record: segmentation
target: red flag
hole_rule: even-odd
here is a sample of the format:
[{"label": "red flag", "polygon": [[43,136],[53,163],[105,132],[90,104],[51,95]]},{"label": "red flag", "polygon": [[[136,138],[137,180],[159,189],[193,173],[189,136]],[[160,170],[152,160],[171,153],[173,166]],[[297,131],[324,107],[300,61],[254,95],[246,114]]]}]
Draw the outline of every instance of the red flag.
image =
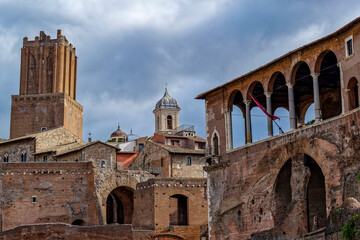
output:
[{"label": "red flag", "polygon": [[280,121],[280,118],[276,116],[269,114],[263,106],[257,101],[255,99],[252,95],[251,93],[250,95],[251,97],[256,104],[269,118],[274,121],[274,120],[279,119]]}]

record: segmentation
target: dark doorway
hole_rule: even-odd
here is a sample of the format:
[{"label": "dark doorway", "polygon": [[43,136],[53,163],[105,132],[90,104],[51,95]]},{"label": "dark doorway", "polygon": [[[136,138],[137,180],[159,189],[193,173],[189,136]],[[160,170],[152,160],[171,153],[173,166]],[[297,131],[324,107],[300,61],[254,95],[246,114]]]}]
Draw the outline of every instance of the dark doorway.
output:
[{"label": "dark doorway", "polygon": [[119,187],[115,189],[108,195],[106,202],[106,223],[109,224],[113,223],[124,224],[131,224],[132,222],[133,206],[133,191],[131,188],[127,187]]},{"label": "dark doorway", "polygon": [[169,198],[169,202],[170,216],[169,214],[170,221],[170,225],[188,225],[188,201],[187,197],[179,194],[177,194],[172,196]]},{"label": "dark doorway", "polygon": [[326,199],[325,182],[325,178],[323,174],[321,169],[314,159],[307,155],[305,155],[305,165],[310,169],[311,173],[307,188],[307,212],[308,230],[309,232],[314,231],[320,228],[326,227]]},{"label": "dark doorway", "polygon": [[275,187],[275,202],[274,200],[275,207],[274,222],[275,226],[279,224],[285,218],[287,213],[287,209],[290,203],[292,198],[291,191],[291,177],[292,165],[292,161],[290,158],[283,166],[279,172],[276,182]]}]

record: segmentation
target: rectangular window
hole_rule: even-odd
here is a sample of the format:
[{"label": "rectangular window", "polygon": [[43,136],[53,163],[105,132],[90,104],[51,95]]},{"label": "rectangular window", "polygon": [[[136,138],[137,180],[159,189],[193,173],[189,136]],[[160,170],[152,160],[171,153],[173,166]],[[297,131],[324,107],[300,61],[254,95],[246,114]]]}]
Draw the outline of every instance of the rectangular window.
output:
[{"label": "rectangular window", "polygon": [[181,163],[179,162],[177,162],[177,168],[180,169],[181,167]]},{"label": "rectangular window", "polygon": [[37,201],[37,200],[36,196],[32,196],[32,203],[36,203]]},{"label": "rectangular window", "polygon": [[143,149],[144,145],[145,144],[141,143],[139,145],[139,152]]},{"label": "rectangular window", "polygon": [[161,166],[162,168],[164,163],[163,162],[163,157],[161,160]]},{"label": "rectangular window", "polygon": [[187,157],[187,165],[191,165],[191,157]]},{"label": "rectangular window", "polygon": [[345,43],[346,47],[345,45],[346,51],[346,57],[350,56],[354,53],[353,42],[353,36],[349,36],[351,37],[346,38]]},{"label": "rectangular window", "polygon": [[105,168],[105,161],[101,161],[101,168]]},{"label": "rectangular window", "polygon": [[47,162],[47,156],[44,156],[43,158],[43,162]]}]

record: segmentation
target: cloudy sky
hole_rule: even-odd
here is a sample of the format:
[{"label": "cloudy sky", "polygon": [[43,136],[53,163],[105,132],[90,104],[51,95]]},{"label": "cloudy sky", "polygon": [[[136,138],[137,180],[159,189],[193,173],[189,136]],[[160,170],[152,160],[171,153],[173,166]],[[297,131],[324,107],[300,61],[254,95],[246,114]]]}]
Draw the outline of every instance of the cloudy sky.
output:
[{"label": "cloudy sky", "polygon": [[300,46],[333,32],[360,15],[360,5],[358,1],[342,0],[200,0],[120,0],[98,1],[92,0],[60,1],[32,1],[0,0],[0,138],[8,138],[10,121],[10,102],[12,94],[18,94],[20,69],[20,52],[23,36],[32,39],[39,34],[40,29],[55,38],[57,29],[62,29],[63,34],[77,49],[78,69],[77,101],[84,106],[84,139],[90,131],[94,139],[106,140],[119,122],[123,131],[129,132],[131,128],[139,136],[151,136],[154,131],[154,118],[152,112],[156,103],[162,96],[167,82],[170,95],[176,98],[181,108],[180,118],[181,124],[194,124],[199,135],[205,138],[205,109],[203,100],[194,100],[195,96],[260,66]]}]

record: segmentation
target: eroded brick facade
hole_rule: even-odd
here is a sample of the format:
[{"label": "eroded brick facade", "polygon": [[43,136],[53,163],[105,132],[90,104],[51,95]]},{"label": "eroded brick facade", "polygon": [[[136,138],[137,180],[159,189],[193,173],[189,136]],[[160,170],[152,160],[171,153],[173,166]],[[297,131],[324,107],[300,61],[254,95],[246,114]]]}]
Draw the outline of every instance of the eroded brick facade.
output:
[{"label": "eroded brick facade", "polygon": [[27,37],[24,38],[21,54],[21,63],[20,86],[19,95],[12,95],[10,136],[11,139],[45,130],[53,129],[62,126],[70,131],[80,138],[82,137],[82,125],[83,109],[81,105],[76,102],[76,82],[77,60],[75,53],[75,49],[61,33],[58,29],[57,39],[52,39],[42,31],[39,36],[33,41],[28,41]]},{"label": "eroded brick facade", "polygon": [[[209,230],[211,239],[304,239],[336,239],[343,223],[330,221],[341,207],[345,199],[352,197],[356,202],[360,200],[358,183],[356,177],[360,170],[358,151],[360,134],[360,117],[357,79],[360,79],[360,58],[358,53],[360,42],[360,19],[356,19],[338,31],[315,42],[295,50],[251,72],[198,96],[206,101],[206,121],[207,141],[211,150],[207,156],[210,166],[205,168],[208,172],[209,198]],[[270,121],[267,139],[252,143],[250,109],[256,106],[250,95],[254,95],[271,115],[278,106],[289,110],[291,131],[274,137]],[[239,107],[244,114],[245,120],[246,145],[233,149],[233,137],[231,117],[233,106]],[[311,103],[315,103],[315,124],[305,126],[304,117],[307,109]],[[355,52],[348,55],[350,45]]]}]

